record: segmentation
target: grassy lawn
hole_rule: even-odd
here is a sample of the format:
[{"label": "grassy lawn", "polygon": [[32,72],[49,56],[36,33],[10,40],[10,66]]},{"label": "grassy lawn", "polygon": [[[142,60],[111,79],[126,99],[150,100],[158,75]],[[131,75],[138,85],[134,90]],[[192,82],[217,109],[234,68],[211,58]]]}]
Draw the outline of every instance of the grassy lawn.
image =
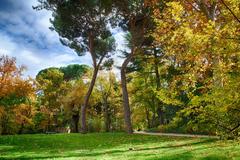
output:
[{"label": "grassy lawn", "polygon": [[138,135],[129,135],[122,133],[93,133],[85,135],[73,134],[33,135],[0,136],[0,159],[82,159],[86,160],[99,159],[124,160],[128,159],[137,160],[145,159],[149,160],[160,159],[188,160],[192,159],[207,160],[214,160],[221,159],[225,160],[230,159],[240,159],[240,144],[236,141],[219,141],[215,139],[201,138],[162,137],[160,136]]}]

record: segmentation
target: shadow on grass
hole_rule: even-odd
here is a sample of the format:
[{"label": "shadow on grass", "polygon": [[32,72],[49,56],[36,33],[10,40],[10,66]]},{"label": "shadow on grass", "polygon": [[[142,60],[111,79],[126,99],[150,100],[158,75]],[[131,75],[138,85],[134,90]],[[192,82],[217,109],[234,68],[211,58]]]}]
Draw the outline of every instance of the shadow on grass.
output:
[{"label": "shadow on grass", "polygon": [[[176,139],[180,141],[189,140],[185,138],[158,138],[146,136],[142,137],[143,136],[138,136],[120,135],[125,137],[124,140],[121,140],[121,137],[105,137],[99,140],[93,140],[85,139],[90,143],[86,143],[82,140],[78,142],[83,144],[77,144],[71,141],[67,143],[61,139],[56,139],[58,143],[54,147],[54,144],[50,145],[50,143],[46,141],[37,138],[32,140],[33,143],[38,143],[34,149],[34,145],[27,146],[17,142],[13,141],[14,147],[5,148],[0,149],[0,152],[5,153],[6,157],[0,157],[0,159],[44,159],[67,158],[91,158],[98,157],[103,155],[107,155],[116,156],[124,154],[131,154],[135,157],[139,156],[147,158],[154,159],[153,154],[145,154],[146,151],[151,151],[165,149],[170,149],[168,150],[184,147],[191,146],[195,146],[212,143],[216,141],[215,139],[195,139],[199,141],[190,141],[190,143],[186,143],[178,145],[168,144],[166,146],[150,147],[138,147],[137,144],[146,144],[159,142],[160,146],[162,142],[167,143],[171,142]],[[161,158],[162,159],[192,159],[192,154],[189,152],[185,152],[178,155],[172,155],[165,157],[159,155],[160,157],[154,157],[157,159]],[[116,148],[122,145],[126,145],[137,146],[134,148],[108,150],[112,148]],[[33,152],[33,155],[15,155],[22,151],[29,152]],[[70,153],[68,152],[80,150],[78,149],[83,149],[87,151],[79,153]],[[101,149],[103,151],[96,151]],[[82,135],[81,138],[85,138]],[[54,142],[56,143],[55,139],[52,143]],[[1,142],[0,147],[1,148]]]}]

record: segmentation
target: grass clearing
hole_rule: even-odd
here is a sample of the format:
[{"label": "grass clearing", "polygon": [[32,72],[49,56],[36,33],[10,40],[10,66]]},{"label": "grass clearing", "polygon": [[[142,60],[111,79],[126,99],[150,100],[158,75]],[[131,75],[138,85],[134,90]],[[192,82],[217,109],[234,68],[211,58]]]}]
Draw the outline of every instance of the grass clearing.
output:
[{"label": "grass clearing", "polygon": [[124,133],[92,133],[84,135],[78,134],[61,134],[43,135],[45,134],[26,135],[0,136],[0,159],[77,159],[92,160],[96,159],[113,160],[141,160],[145,159],[150,160],[161,159],[168,160],[172,159],[177,160],[188,160],[192,159],[207,160],[229,159],[240,160],[240,145],[238,141],[220,141],[215,139],[205,138],[170,137],[162,136],[138,135],[128,135]]}]

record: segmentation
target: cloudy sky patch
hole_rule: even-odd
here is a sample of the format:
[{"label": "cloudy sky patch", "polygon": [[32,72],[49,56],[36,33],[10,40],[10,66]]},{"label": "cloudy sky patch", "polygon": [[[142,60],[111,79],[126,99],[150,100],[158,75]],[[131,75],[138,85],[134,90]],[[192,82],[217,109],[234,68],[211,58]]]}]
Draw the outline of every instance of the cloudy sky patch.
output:
[{"label": "cloudy sky patch", "polygon": [[[84,56],[79,57],[74,51],[65,46],[60,43],[58,34],[56,32],[49,30],[50,24],[51,13],[45,10],[37,11],[33,10],[32,6],[36,6],[38,4],[37,0],[0,0],[0,40],[1,38],[0,47],[0,55],[4,54],[9,56],[16,57],[18,65],[23,65],[27,67],[27,70],[24,75],[27,76],[35,77],[38,72],[43,69],[49,67],[56,67],[65,66],[69,64],[83,64],[92,65],[91,59],[89,55],[87,54]],[[117,58],[120,53],[121,55],[120,50],[124,50],[125,46],[124,43],[124,34],[121,29],[117,28],[111,30],[116,40],[117,44],[117,51],[114,56],[116,66],[121,66],[123,59]],[[119,70],[115,67],[114,72],[118,74]]]},{"label": "cloudy sky patch", "polygon": [[91,60],[89,56],[85,56],[81,57],[77,56],[72,50],[64,46],[59,42],[59,38],[56,32],[51,31],[49,28],[51,25],[49,21],[51,17],[51,13],[46,11],[36,11],[32,9],[32,6],[36,6],[37,2],[36,0],[0,0],[0,37],[1,41],[0,46],[0,54],[3,54],[15,57],[17,58],[17,65],[24,65],[27,67],[27,71],[24,75],[29,75],[33,77],[42,69],[53,66],[58,67],[76,63],[82,64],[86,64],[91,65]]}]

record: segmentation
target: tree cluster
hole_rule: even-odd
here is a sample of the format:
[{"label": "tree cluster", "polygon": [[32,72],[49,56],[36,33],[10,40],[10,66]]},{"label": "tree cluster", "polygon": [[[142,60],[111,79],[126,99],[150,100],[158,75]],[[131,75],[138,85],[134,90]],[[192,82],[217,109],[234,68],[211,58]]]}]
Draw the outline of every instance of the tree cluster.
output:
[{"label": "tree cluster", "polygon": [[[15,108],[24,104],[32,104],[26,99],[31,99],[32,88],[37,88],[35,106],[36,125],[38,129],[45,131],[54,130],[69,125],[72,132],[102,131],[121,130],[125,128],[126,133],[133,133],[133,129],[140,130],[154,130],[168,132],[202,133],[218,135],[229,138],[239,137],[240,129],[240,94],[239,90],[240,84],[240,19],[240,2],[233,0],[112,0],[39,0],[39,5],[33,8],[39,10],[44,9],[52,11],[51,29],[57,32],[63,44],[71,48],[80,56],[89,54],[92,60],[92,68],[79,65],[72,65],[60,68],[49,68],[39,72],[36,78],[36,84],[20,78],[21,69],[8,66],[9,74],[6,74],[3,66],[1,77],[4,81],[0,83],[21,83],[29,92],[18,92],[17,85],[7,85],[2,88],[0,114],[4,121],[8,122],[6,115],[8,108]],[[113,58],[116,48],[114,37],[110,31],[116,27],[121,28],[125,34],[126,44],[121,56],[124,60],[120,68],[120,82],[112,72]],[[14,63],[15,61],[3,56],[2,63]],[[10,74],[14,75],[15,79],[7,78]],[[23,121],[18,114],[19,121]],[[29,89],[28,84],[33,84]],[[5,91],[11,91],[7,95]]]}]

